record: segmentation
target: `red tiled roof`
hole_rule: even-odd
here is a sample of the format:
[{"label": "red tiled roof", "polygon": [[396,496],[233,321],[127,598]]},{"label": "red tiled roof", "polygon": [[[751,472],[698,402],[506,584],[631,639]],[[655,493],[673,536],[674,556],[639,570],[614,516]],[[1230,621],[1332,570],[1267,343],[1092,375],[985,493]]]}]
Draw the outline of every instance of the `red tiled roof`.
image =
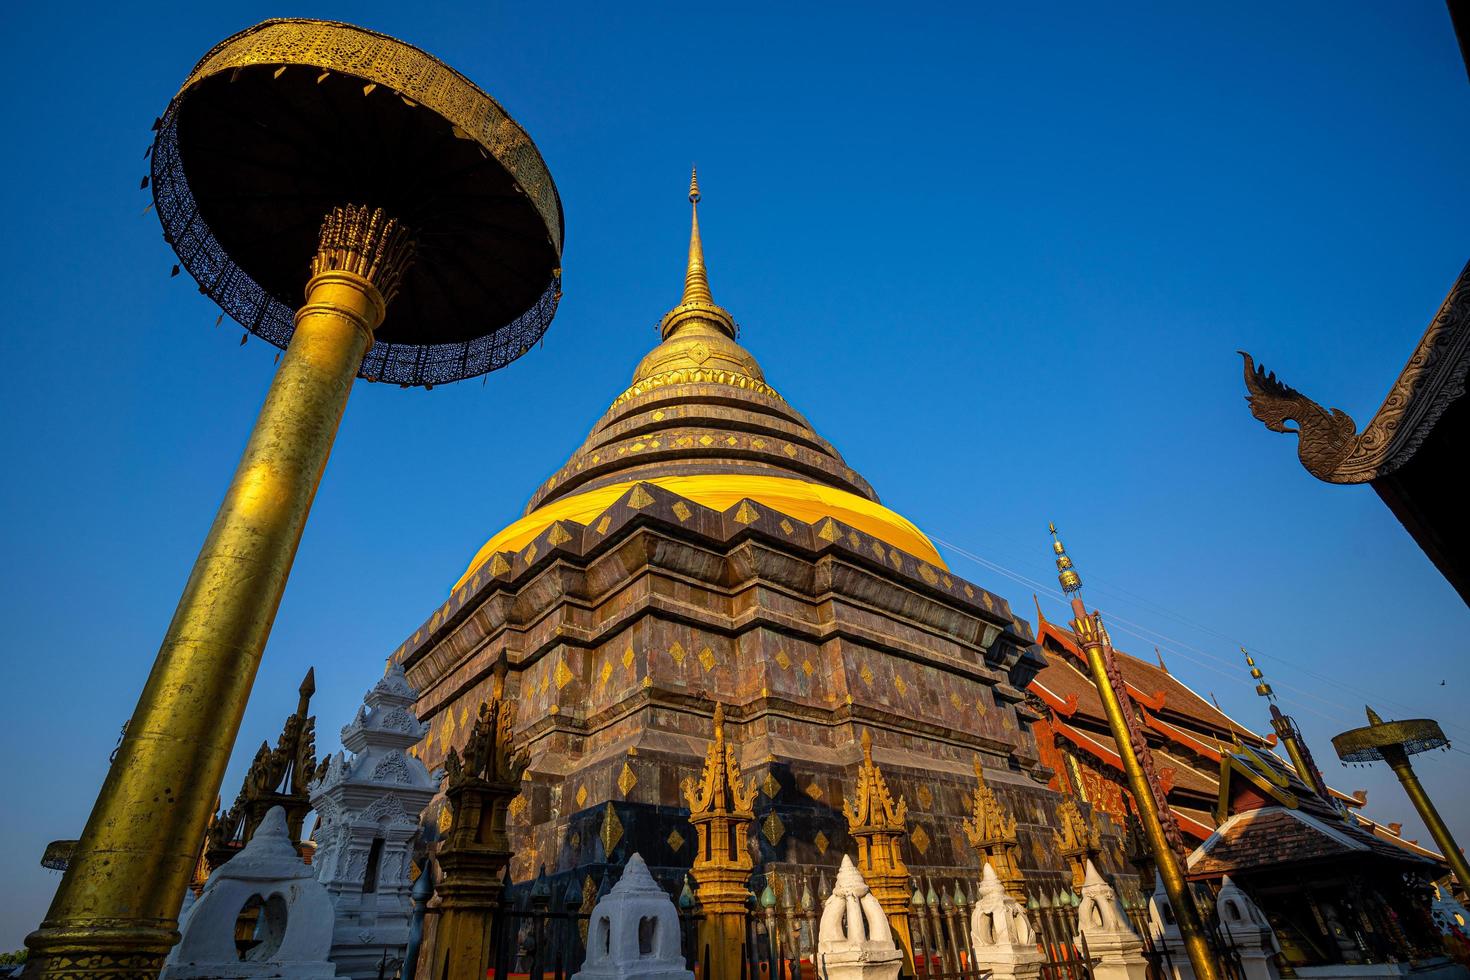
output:
[{"label": "red tiled roof", "polygon": [[[1237,723],[1163,669],[1114,647],[1118,665],[1131,694],[1142,704],[1155,711],[1193,720],[1213,731],[1236,734],[1246,740],[1259,744],[1267,744],[1268,740]],[[1047,639],[1079,661],[1086,662],[1072,632],[1042,618],[1037,631],[1038,640],[1045,649]]]}]

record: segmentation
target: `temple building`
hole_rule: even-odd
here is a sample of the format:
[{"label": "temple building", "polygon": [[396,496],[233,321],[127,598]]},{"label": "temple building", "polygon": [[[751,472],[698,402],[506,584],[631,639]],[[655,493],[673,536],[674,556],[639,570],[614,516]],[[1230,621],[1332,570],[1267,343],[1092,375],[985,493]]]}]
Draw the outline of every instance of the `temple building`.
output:
[{"label": "temple building", "polygon": [[[430,731],[414,751],[432,770],[468,739],[481,703],[501,692],[515,704],[514,739],[529,753],[521,790],[508,809],[512,882],[526,883],[544,870],[552,894],[591,907],[605,875],[637,852],[676,894],[693,862],[698,837],[681,783],[700,777],[715,744],[733,762],[732,785],[749,786],[751,888],[812,886],[842,858],[886,847],[894,874],[973,880],[985,854],[1012,895],[1079,888],[1087,861],[1131,888],[1140,869],[1130,858],[1125,797],[1101,709],[1071,634],[1038,616],[1038,632],[1000,596],[955,575],[919,528],[882,504],[876,492],[769,382],[760,364],[740,342],[734,317],[713,298],[698,222],[698,185],[692,182],[693,222],[682,298],[661,320],[661,342],[643,357],[580,448],[532,493],[523,516],[489,538],[438,609],[391,655],[420,694],[414,710]],[[1227,717],[1161,668],[1118,654],[1185,839],[1192,848],[1213,834],[1222,755],[1238,744],[1266,751],[1273,743]],[[451,828],[450,811],[435,803],[430,812],[442,832]],[[883,814],[860,798],[881,794]]]},{"label": "temple building", "polygon": [[882,504],[874,490],[773,386],[752,354],[738,342],[734,317],[714,300],[704,259],[696,205],[682,299],[662,320],[662,341],[643,358],[582,446],[532,494],[523,517],[489,538],[447,600],[393,655],[421,694],[415,711],[431,728],[418,753],[433,768],[465,738],[479,704],[500,684],[517,703],[516,732],[531,754],[524,791],[511,806],[512,878],[588,875],[641,853],[655,874],[671,880],[691,866],[694,835],[678,786],[703,767],[717,704],[724,706],[724,728],[745,777],[754,781],[755,868],[809,874],[856,850],[843,808],[864,763],[863,731],[894,795],[906,801],[906,845],[911,871],[973,875],[979,860],[965,832],[979,778],[1013,821],[1021,867],[1062,878],[1067,868],[1050,851],[1057,798],[1028,727],[1044,714],[1025,688],[1045,665],[1029,625],[1005,599],[953,574],[920,529]]}]

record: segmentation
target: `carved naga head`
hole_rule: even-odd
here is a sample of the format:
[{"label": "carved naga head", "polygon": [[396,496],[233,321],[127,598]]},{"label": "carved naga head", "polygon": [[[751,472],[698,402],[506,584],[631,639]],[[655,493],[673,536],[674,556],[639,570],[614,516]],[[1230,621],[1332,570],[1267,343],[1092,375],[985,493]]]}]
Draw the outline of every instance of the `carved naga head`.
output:
[{"label": "carved naga head", "polygon": [[1244,361],[1244,374],[1248,403],[1253,416],[1274,432],[1297,434],[1299,438],[1298,455],[1305,468],[1319,479],[1331,482],[1337,466],[1351,452],[1357,439],[1355,422],[1344,412],[1335,408],[1329,411],[1278,379],[1275,374],[1255,365],[1250,354],[1238,350]]}]

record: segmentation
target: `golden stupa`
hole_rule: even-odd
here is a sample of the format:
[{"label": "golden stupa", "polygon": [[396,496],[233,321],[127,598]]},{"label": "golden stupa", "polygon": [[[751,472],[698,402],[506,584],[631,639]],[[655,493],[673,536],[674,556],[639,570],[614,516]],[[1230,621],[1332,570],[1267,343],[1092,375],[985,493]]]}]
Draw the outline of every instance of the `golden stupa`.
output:
[{"label": "golden stupa", "polygon": [[682,299],[661,321],[662,341],[639,362],[632,379],[572,457],[533,494],[523,517],[498,532],[479,550],[456,586],[456,590],[498,552],[518,551],[559,520],[588,524],[638,483],[652,484],[720,512],[747,498],[810,524],[831,517],[937,566],[945,565],[932,543],[913,523],[882,505],[872,487],[769,385],[753,355],[737,342],[737,327],[731,314],[712,299],[698,223],[698,175],[691,177],[692,230]]}]

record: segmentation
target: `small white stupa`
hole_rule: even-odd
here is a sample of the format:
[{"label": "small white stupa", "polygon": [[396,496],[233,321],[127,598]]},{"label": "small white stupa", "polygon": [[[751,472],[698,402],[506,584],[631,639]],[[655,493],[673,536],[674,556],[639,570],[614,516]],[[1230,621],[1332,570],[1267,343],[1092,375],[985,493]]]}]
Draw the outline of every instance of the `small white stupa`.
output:
[{"label": "small white stupa", "polygon": [[[330,980],[338,975],[328,959],[334,918],[332,905],[325,889],[318,883],[290,840],[283,808],[275,807],[268,812],[252,838],[240,852],[211,874],[200,896],[180,923],[182,938],[168,956],[159,980]],[[244,908],[258,901],[257,942],[241,959],[236,947],[236,925]]]},{"label": "small white stupa", "polygon": [[1142,951],[1143,943],[1130,924],[1113,888],[1103,878],[1092,861],[1087,860],[1078,913],[1079,935],[1075,944],[1079,952],[1084,950],[1098,961],[1092,972],[1095,980],[1147,980],[1147,961]]},{"label": "small white stupa", "polygon": [[693,973],[685,968],[681,947],[677,909],[666,893],[653,879],[640,855],[635,853],[628,861],[618,882],[596,905],[591,913],[584,966],[571,980],[693,980]]},{"label": "small white stupa", "polygon": [[895,944],[887,917],[866,882],[849,857],[844,855],[836,877],[833,892],[826,900],[819,925],[817,955],[820,974],[828,980],[895,980],[902,966],[903,954]]},{"label": "small white stupa", "polygon": [[310,790],[312,807],[317,811],[315,876],[328,890],[336,914],[331,958],[343,975],[360,980],[376,980],[385,958],[402,961],[408,944],[412,913],[411,852],[421,813],[438,789],[438,781],[408,749],[422,739],[427,729],[411,711],[417,693],[408,683],[401,666],[393,662],[375,686],[368,692],[352,723],[341,729],[341,740],[351,757],[336,752]]},{"label": "small white stupa", "polygon": [[971,917],[971,943],[976,967],[991,974],[993,980],[1033,980],[1039,976],[1045,958],[1039,950],[1035,933],[1023,907],[1007,894],[991,864],[987,862],[983,867],[981,884]]}]

